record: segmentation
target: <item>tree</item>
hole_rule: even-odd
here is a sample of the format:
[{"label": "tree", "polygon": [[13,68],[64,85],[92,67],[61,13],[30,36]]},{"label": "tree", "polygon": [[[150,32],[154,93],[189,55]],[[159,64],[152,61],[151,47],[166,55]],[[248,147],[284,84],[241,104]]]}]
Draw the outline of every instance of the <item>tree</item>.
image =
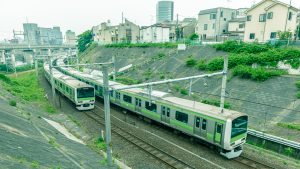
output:
[{"label": "tree", "polygon": [[292,38],[292,32],[288,31],[278,31],[277,35],[278,33],[278,38],[281,40],[287,40]]},{"label": "tree", "polygon": [[79,50],[79,52],[83,52],[90,46],[93,41],[93,37],[92,32],[91,30],[88,30],[82,33],[83,34],[78,35],[78,41],[77,39],[78,44],[77,46]]},{"label": "tree", "polygon": [[195,34],[190,35],[189,39],[192,40],[196,40],[200,37],[198,35],[194,33]]}]

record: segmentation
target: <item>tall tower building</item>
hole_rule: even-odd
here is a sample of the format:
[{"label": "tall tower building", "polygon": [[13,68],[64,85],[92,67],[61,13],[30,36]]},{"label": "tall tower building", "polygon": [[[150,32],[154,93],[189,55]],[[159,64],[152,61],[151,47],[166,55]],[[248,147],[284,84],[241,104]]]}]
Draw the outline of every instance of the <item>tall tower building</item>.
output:
[{"label": "tall tower building", "polygon": [[159,1],[156,6],[156,22],[159,23],[167,21],[173,21],[174,6],[174,2],[172,1]]}]

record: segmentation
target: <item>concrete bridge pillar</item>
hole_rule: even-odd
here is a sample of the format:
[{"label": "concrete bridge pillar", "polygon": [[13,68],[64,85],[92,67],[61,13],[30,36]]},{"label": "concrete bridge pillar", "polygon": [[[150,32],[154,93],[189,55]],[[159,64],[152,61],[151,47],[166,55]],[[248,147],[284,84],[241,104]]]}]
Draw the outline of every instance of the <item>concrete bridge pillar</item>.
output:
[{"label": "concrete bridge pillar", "polygon": [[15,52],[13,49],[11,52],[11,63],[14,68],[16,67],[15,53]]},{"label": "concrete bridge pillar", "polygon": [[24,52],[25,62],[28,64],[32,65],[33,63],[33,53],[31,52]]}]

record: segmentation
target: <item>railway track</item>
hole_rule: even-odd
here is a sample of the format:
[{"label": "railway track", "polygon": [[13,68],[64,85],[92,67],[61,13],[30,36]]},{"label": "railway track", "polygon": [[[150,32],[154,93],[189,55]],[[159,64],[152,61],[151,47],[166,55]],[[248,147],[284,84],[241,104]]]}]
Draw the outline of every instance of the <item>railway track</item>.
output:
[{"label": "railway track", "polygon": [[[192,166],[180,159],[175,157],[176,156],[171,155],[155,146],[149,143],[143,139],[135,135],[134,135],[127,131],[117,126],[112,124],[111,127],[112,132],[118,135],[124,139],[135,145],[147,153],[151,155],[163,163],[167,165],[172,168],[179,169],[193,169],[196,168]],[[104,125],[104,117],[97,115],[95,111],[91,110],[92,114],[88,112],[85,112],[85,115],[99,124]]]},{"label": "railway track", "polygon": [[234,160],[246,166],[251,168],[262,169],[275,169],[275,168],[270,166],[266,164],[264,164],[260,162],[258,162],[252,159],[250,159],[244,156],[241,156],[234,159]]}]

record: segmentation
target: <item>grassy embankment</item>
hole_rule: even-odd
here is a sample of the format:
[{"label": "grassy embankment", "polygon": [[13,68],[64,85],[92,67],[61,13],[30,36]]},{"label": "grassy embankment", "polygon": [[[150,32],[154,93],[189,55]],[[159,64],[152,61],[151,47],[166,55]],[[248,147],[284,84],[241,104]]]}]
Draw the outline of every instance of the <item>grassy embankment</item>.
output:
[{"label": "grassy embankment", "polygon": [[[34,72],[27,72],[17,77],[9,77],[3,74],[0,74],[0,83],[3,88],[8,91],[15,96],[19,97],[22,100],[29,102],[31,102],[38,105],[40,108],[49,113],[55,113],[55,109],[54,108],[48,101],[45,97],[45,93],[43,88],[39,85],[37,78]],[[17,102],[15,100],[11,100],[9,105],[16,106],[17,106]]]},{"label": "grassy embankment", "polygon": [[[246,43],[234,41],[227,41],[226,43],[214,45],[214,49],[229,52],[228,62],[228,67],[232,72],[232,76],[236,76],[241,78],[254,80],[255,81],[264,81],[275,76],[279,76],[287,73],[286,71],[277,69],[277,65],[279,61],[289,64],[294,68],[299,68],[300,64],[300,50],[296,48],[289,48],[275,47],[268,44]],[[196,67],[200,70],[209,71],[215,71],[223,69],[223,57],[218,57],[208,61],[206,60],[197,60],[190,56],[186,62],[186,67]],[[253,64],[257,64],[257,68],[252,67]]]}]

